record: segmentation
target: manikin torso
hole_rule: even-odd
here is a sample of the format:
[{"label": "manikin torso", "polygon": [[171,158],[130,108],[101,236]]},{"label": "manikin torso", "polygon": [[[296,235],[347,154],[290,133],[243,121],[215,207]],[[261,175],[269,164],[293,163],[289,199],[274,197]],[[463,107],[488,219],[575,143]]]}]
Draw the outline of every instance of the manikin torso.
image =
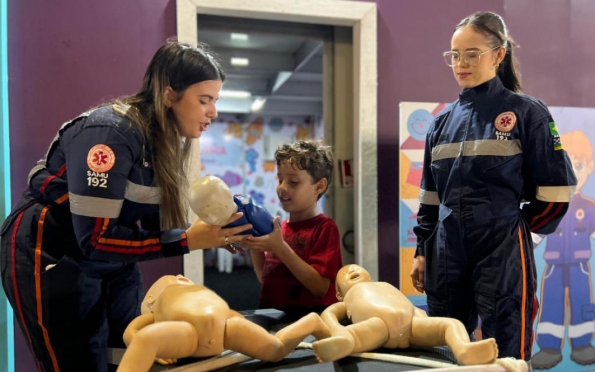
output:
[{"label": "manikin torso", "polygon": [[405,348],[410,346],[411,325],[413,316],[423,314],[416,314],[415,308],[407,298],[399,291],[389,284],[384,282],[362,282],[356,284],[348,290],[343,300],[347,310],[347,316],[351,319],[353,324],[375,317],[382,319],[387,325],[389,332],[389,339],[384,346],[388,348]]},{"label": "manikin torso", "polygon": [[197,331],[198,337],[198,349],[191,355],[195,357],[211,356],[223,352],[225,348],[224,341],[226,321],[232,315],[227,303],[216,294],[207,288],[200,285],[177,285],[165,289],[157,299],[152,308],[156,322],[171,321],[185,321],[193,325]]}]

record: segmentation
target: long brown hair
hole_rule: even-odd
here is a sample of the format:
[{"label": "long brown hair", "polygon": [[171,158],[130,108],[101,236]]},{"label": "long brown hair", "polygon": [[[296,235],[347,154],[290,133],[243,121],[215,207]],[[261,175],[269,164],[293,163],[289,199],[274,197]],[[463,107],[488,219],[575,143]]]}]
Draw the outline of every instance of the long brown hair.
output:
[{"label": "long brown hair", "polygon": [[518,93],[522,91],[520,79],[520,73],[518,72],[517,61],[514,55],[514,48],[516,44],[509,34],[504,21],[499,14],[491,12],[477,12],[465,18],[455,27],[455,31],[467,25],[471,26],[478,32],[484,35],[489,41],[489,45],[494,48],[500,45],[506,47],[506,53],[503,61],[498,67],[497,74],[506,88]]},{"label": "long brown hair", "polygon": [[160,212],[162,229],[187,228],[187,210],[186,193],[188,186],[188,180],[185,171],[190,153],[190,139],[181,137],[173,113],[166,107],[163,95],[166,88],[171,87],[177,94],[179,100],[187,88],[192,85],[203,81],[214,80],[225,81],[225,75],[218,59],[205,44],[191,45],[175,42],[169,42],[157,50],[146,70],[141,88],[136,94],[119,99],[119,102],[132,106],[127,115],[138,125],[150,147],[156,183],[160,191]]}]

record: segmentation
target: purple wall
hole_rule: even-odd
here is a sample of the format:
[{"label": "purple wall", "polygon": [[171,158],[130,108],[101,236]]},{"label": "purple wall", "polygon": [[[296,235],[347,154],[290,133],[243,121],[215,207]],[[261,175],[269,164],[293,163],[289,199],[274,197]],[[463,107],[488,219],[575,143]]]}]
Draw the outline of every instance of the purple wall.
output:
[{"label": "purple wall", "polygon": [[595,50],[592,46],[595,39],[595,2],[587,0],[577,1],[533,0],[520,1],[512,0],[450,0],[446,2],[427,0],[375,0],[378,7],[378,141],[379,269],[380,280],[399,284],[398,241],[399,180],[397,171],[399,151],[398,103],[402,101],[449,102],[456,99],[459,89],[449,68],[442,62],[441,53],[450,48],[450,39],[455,25],[467,15],[479,10],[492,11],[501,14],[507,23],[510,34],[521,47],[517,49],[524,92],[539,98],[551,106],[595,107]]},{"label": "purple wall", "polygon": [[[57,0],[47,1],[25,0],[8,0],[8,42],[11,166],[13,204],[17,200],[25,187],[28,172],[38,159],[43,157],[51,140],[62,123],[83,111],[106,100],[135,92],[140,86],[145,68],[156,49],[176,33],[175,0],[103,0],[99,1]],[[166,273],[182,273],[182,258],[178,257],[141,264],[146,283]],[[19,327],[15,322],[15,337],[16,371],[32,371],[36,370]]]},{"label": "purple wall", "polygon": [[[595,39],[595,2],[588,0],[559,1],[555,0],[451,0],[443,2],[431,0],[376,0],[378,7],[378,84],[379,248],[381,280],[398,283],[398,124],[398,101],[421,101],[438,102],[455,100],[459,89],[450,71],[441,60],[441,52],[448,49],[453,28],[464,16],[477,10],[489,10],[501,13],[508,23],[511,34],[522,47],[519,52],[525,92],[543,99],[548,105],[593,107],[595,100],[595,76],[591,71],[595,65],[595,48],[589,48]],[[107,0],[92,2],[69,0],[36,1],[32,0],[8,0],[9,28],[9,79],[13,202],[17,199],[25,184],[29,169],[45,152],[48,144],[61,123],[82,111],[105,100],[134,92],[138,88],[145,67],[156,48],[175,33],[175,0]],[[181,272],[181,258],[142,264],[147,283],[166,272]],[[16,371],[35,370],[18,329]]]}]

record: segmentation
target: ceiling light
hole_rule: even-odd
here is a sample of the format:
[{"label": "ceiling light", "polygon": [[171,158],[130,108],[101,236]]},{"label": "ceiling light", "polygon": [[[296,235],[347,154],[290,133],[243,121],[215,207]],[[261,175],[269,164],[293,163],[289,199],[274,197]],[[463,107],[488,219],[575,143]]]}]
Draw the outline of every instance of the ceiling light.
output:
[{"label": "ceiling light", "polygon": [[226,90],[222,90],[220,93],[219,97],[222,98],[251,98],[251,92],[247,91],[242,91]]},{"label": "ceiling light", "polygon": [[257,112],[261,110],[263,108],[265,103],[266,103],[267,99],[262,97],[258,97],[252,101],[251,110],[253,112]]},{"label": "ceiling light", "polygon": [[235,40],[246,41],[249,39],[249,35],[244,33],[231,33],[231,40]]},{"label": "ceiling light", "polygon": [[234,66],[248,66],[249,64],[249,60],[248,58],[238,57],[232,57],[231,60],[231,65]]}]

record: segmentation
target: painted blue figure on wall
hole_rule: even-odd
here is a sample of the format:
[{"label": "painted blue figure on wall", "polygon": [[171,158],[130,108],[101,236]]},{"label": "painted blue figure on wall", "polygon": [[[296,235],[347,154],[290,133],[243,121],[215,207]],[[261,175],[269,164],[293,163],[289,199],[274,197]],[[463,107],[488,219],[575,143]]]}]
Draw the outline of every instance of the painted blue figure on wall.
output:
[{"label": "painted blue figure on wall", "polygon": [[545,266],[543,270],[541,286],[541,304],[536,333],[536,340],[540,350],[533,356],[531,362],[533,369],[549,369],[559,366],[560,370],[568,370],[570,360],[562,365],[565,337],[570,348],[570,358],[576,365],[591,365],[595,363],[595,348],[591,344],[595,330],[595,321],[590,260],[592,256],[591,246],[595,229],[595,200],[585,195],[588,188],[583,189],[594,169],[593,147],[590,140],[584,132],[576,130],[561,135],[561,141],[571,160],[578,181],[576,191],[571,201],[569,209],[556,231],[548,236],[542,243],[545,248],[543,255]]}]

